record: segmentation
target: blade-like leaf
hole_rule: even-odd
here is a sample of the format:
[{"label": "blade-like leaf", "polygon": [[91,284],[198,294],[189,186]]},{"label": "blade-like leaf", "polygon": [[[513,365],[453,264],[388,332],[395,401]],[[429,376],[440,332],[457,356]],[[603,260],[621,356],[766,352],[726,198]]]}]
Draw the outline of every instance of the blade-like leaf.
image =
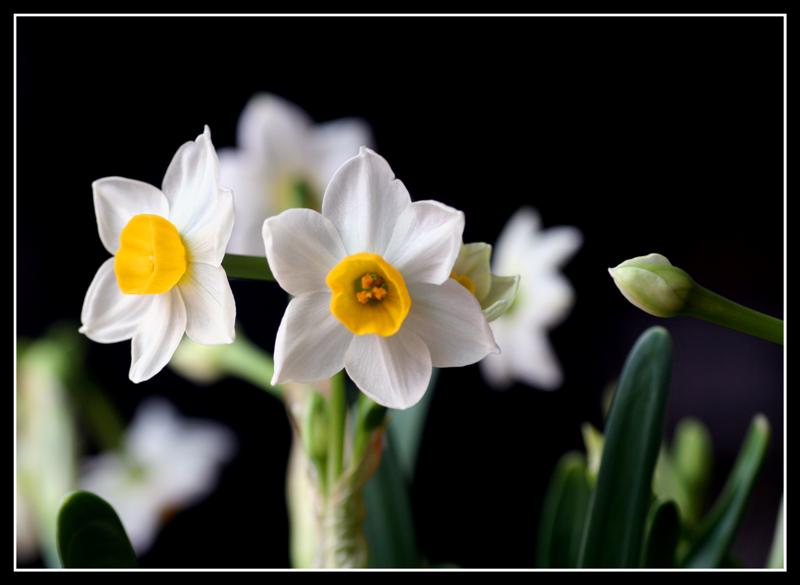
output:
[{"label": "blade-like leaf", "polygon": [[391,436],[389,436],[377,471],[367,483],[363,492],[366,511],[364,530],[369,549],[368,558],[369,567],[392,568],[402,568],[419,567],[419,556],[416,546],[412,512],[407,482],[399,464]]},{"label": "blade-like leaf", "polygon": [[427,390],[419,402],[412,407],[404,410],[390,410],[390,423],[388,431],[393,442],[398,463],[406,480],[410,483],[413,479],[417,457],[428,412],[433,396],[438,374],[438,369],[434,367]]},{"label": "blade-like leaf", "polygon": [[757,415],[751,424],[734,467],[719,498],[713,508],[702,522],[697,537],[693,542],[683,562],[684,566],[694,568],[710,568],[719,567],[725,558],[734,539],[742,518],[766,453],[770,435],[769,423],[763,415]]},{"label": "blade-like leaf", "polygon": [[129,568],[137,566],[135,553],[122,524],[113,507],[100,497],[89,492],[80,491],[69,494],[65,499],[58,516],[58,551],[64,568]]},{"label": "blade-like leaf", "polygon": [[675,564],[675,555],[681,529],[679,513],[677,505],[671,501],[657,502],[652,507],[648,524],[649,528],[642,559],[642,567],[651,568],[672,568]]},{"label": "blade-like leaf", "polygon": [[661,327],[651,327],[638,339],[627,360],[609,413],[602,460],[590,508],[580,559],[580,567],[636,567],[639,563],[651,493],[652,476],[662,437],[664,412],[670,376],[671,344],[669,333]]},{"label": "blade-like leaf", "polygon": [[538,536],[537,557],[537,566],[545,568],[572,568],[577,567],[578,558],[591,491],[585,459],[580,453],[568,453],[559,460],[552,477],[545,498]]}]

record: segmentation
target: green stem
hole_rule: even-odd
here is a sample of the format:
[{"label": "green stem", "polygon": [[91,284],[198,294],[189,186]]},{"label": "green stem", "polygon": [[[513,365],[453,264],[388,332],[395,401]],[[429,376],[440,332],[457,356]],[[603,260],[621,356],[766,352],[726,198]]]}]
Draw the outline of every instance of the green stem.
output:
[{"label": "green stem", "polygon": [[229,374],[240,378],[272,394],[278,398],[283,396],[280,388],[270,384],[274,371],[273,360],[269,355],[247,339],[243,334],[237,334],[236,340],[222,351],[220,357],[220,366]]},{"label": "green stem", "polygon": [[234,278],[265,281],[275,281],[274,277],[267,262],[266,258],[259,256],[247,256],[243,255],[225,254],[222,265],[226,273],[229,278]]},{"label": "green stem", "polygon": [[352,453],[352,460],[356,462],[360,461],[369,442],[371,434],[384,420],[387,410],[386,408],[378,404],[362,393],[359,393],[359,397],[355,409],[355,424]]},{"label": "green stem", "polygon": [[783,321],[738,304],[723,297],[699,285],[695,284],[682,312],[683,315],[695,317],[782,345],[783,341]]},{"label": "green stem", "polygon": [[331,379],[331,387],[328,403],[329,423],[328,464],[328,486],[333,489],[343,470],[343,459],[346,411],[344,374],[340,372]]}]

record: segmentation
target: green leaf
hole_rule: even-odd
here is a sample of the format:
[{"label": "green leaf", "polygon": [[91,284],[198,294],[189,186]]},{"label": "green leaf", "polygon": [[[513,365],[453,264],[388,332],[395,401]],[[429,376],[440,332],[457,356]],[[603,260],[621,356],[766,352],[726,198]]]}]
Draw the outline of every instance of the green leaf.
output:
[{"label": "green leaf", "polygon": [[225,254],[222,264],[228,278],[235,278],[251,280],[272,281],[276,280],[272,274],[266,258],[259,256],[249,256],[243,255]]},{"label": "green leaf", "polygon": [[396,451],[390,436],[387,441],[378,469],[364,488],[364,499],[366,511],[364,530],[369,548],[368,558],[369,568],[411,568],[420,566],[420,560],[416,545],[411,505],[406,480],[399,464]]},{"label": "green leaf", "polygon": [[773,569],[777,569],[784,568],[785,518],[785,498],[782,497],[779,513],[777,518],[775,532],[768,560],[767,567]]},{"label": "green leaf", "polygon": [[390,439],[394,444],[398,463],[406,480],[410,483],[413,479],[417,458],[428,411],[433,398],[434,390],[438,376],[438,369],[434,368],[427,390],[420,401],[411,408],[403,410],[390,410],[390,423],[388,429]]},{"label": "green leaf", "polygon": [[649,528],[643,554],[641,566],[647,568],[672,568],[675,564],[675,557],[681,529],[678,507],[672,500],[664,502],[656,502],[652,507],[648,524]]},{"label": "green leaf", "polygon": [[627,360],[609,413],[602,459],[595,489],[592,499],[580,559],[580,567],[635,567],[639,565],[646,520],[651,497],[652,475],[661,443],[664,413],[670,376],[671,344],[669,333],[659,326],[649,329],[638,339]]},{"label": "green leaf", "polygon": [[538,536],[537,557],[537,566],[544,568],[572,568],[577,567],[579,553],[591,491],[585,458],[581,454],[574,452],[565,454],[557,464],[545,496]]},{"label": "green leaf", "polygon": [[101,498],[89,492],[79,491],[68,495],[62,504],[57,523],[59,555],[64,568],[129,568],[137,566],[136,556],[121,522],[111,505]]},{"label": "green leaf", "polygon": [[719,498],[713,508],[702,522],[685,558],[682,564],[686,567],[697,568],[710,568],[719,567],[724,560],[734,539],[765,457],[770,437],[770,428],[767,419],[762,415],[757,415],[751,424],[734,467]]}]

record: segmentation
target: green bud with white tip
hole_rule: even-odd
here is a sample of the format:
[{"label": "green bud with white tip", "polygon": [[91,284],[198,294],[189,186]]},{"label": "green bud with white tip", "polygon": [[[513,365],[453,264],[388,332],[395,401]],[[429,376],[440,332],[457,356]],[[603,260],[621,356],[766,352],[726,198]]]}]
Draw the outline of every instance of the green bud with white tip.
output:
[{"label": "green bud with white tip", "polygon": [[665,256],[654,253],[625,261],[614,268],[609,268],[609,272],[615,283],[626,299],[645,312],[658,317],[671,317],[681,314],[686,304],[691,291],[695,284],[691,277],[684,271],[672,265]]},{"label": "green bud with white tip", "polygon": [[658,317],[688,316],[704,320],[783,345],[783,321],[731,301],[699,285],[683,270],[674,266],[662,255],[654,253],[628,260],[608,270],[615,283],[626,299],[645,312]]}]

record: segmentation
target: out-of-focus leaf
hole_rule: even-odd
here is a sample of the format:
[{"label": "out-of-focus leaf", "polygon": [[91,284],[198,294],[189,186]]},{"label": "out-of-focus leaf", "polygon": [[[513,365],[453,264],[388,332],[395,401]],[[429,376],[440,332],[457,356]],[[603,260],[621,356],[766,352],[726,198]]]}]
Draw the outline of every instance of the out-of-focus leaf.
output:
[{"label": "out-of-focus leaf", "polygon": [[[56,523],[63,495],[75,488],[78,465],[78,445],[75,421],[68,389],[63,381],[71,366],[71,345],[63,342],[51,332],[46,337],[26,343],[24,351],[19,351],[17,365],[17,467],[18,497],[29,512],[27,530],[33,537],[28,553],[33,554],[40,549],[46,566],[57,567],[59,563],[56,541]],[[78,336],[76,327],[73,335]],[[22,514],[21,521],[27,518]]]},{"label": "out-of-focus leaf", "polygon": [[70,493],[64,500],[58,518],[58,551],[64,568],[129,568],[137,566],[135,553],[119,518],[111,505],[97,495],[83,491]]},{"label": "out-of-focus leaf", "polygon": [[411,482],[414,474],[417,458],[428,411],[433,397],[434,390],[438,376],[438,369],[434,368],[427,390],[420,401],[411,408],[403,410],[389,410],[390,421],[388,431],[395,450],[397,461],[407,482]]},{"label": "out-of-focus leaf", "polygon": [[679,513],[677,505],[671,501],[666,502],[655,502],[651,510],[648,526],[648,532],[642,558],[642,567],[651,568],[674,568],[676,550],[681,530]]},{"label": "out-of-focus leaf", "polygon": [[572,452],[564,455],[556,466],[545,497],[538,535],[537,558],[537,566],[545,568],[573,568],[577,566],[591,490],[585,458],[581,454]]},{"label": "out-of-focus leaf", "polygon": [[769,423],[763,415],[757,415],[751,424],[734,467],[719,498],[698,529],[698,536],[694,539],[682,564],[687,567],[696,568],[713,568],[721,565],[735,537],[766,453],[770,435]]},{"label": "out-of-focus leaf", "polygon": [[711,438],[705,426],[698,420],[688,418],[680,421],[676,428],[672,446],[672,460],[675,470],[683,486],[686,497],[685,501],[678,501],[682,519],[686,523],[693,525],[699,520],[705,505],[706,493],[710,479],[713,461]]},{"label": "out-of-focus leaf", "polygon": [[369,548],[368,559],[369,567],[380,568],[406,568],[419,567],[420,560],[416,545],[412,512],[407,483],[398,461],[391,434],[386,443],[378,469],[366,485],[363,492],[366,514],[364,529]]},{"label": "out-of-focus leaf", "polygon": [[782,497],[781,503],[776,525],[774,537],[769,556],[767,568],[784,568],[784,552],[785,512],[785,497]]},{"label": "out-of-focus leaf", "polygon": [[639,338],[627,359],[608,418],[602,461],[591,503],[580,559],[580,567],[636,567],[639,563],[651,493],[652,476],[662,437],[664,412],[670,376],[671,344],[669,333],[661,327],[651,327]]}]

